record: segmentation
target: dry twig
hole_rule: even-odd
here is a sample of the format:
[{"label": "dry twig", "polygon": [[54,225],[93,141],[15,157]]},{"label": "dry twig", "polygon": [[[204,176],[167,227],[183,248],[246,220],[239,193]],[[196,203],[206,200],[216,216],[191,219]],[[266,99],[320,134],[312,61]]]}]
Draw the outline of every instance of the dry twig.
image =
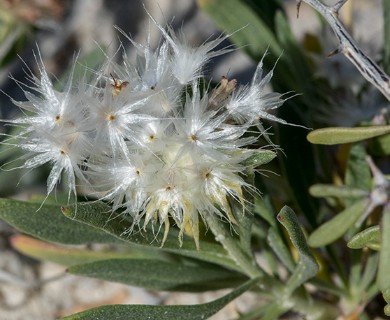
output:
[{"label": "dry twig", "polygon": [[324,17],[331,27],[339,41],[339,47],[329,54],[332,55],[339,53],[343,53],[356,67],[366,80],[367,80],[372,84],[390,101],[390,77],[369,57],[363,52],[352,38],[338,18],[338,13],[341,8],[348,0],[340,0],[335,4],[331,6],[326,5],[318,0],[297,0],[297,16],[299,16],[299,11],[301,3],[304,2],[312,7]]}]

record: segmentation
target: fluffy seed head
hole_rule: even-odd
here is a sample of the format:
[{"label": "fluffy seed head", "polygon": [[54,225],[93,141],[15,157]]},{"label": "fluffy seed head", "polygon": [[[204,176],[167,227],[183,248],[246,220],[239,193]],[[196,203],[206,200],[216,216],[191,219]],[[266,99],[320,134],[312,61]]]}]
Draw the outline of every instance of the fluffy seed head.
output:
[{"label": "fluffy seed head", "polygon": [[22,128],[18,146],[26,151],[24,168],[35,168],[49,162],[52,168],[47,181],[47,193],[51,193],[63,174],[67,175],[69,191],[75,194],[77,184],[87,185],[94,190],[96,197],[111,204],[114,215],[128,215],[134,220],[130,233],[135,227],[147,229],[152,223],[164,228],[163,243],[167,237],[172,222],[178,227],[180,244],[185,233],[190,234],[199,248],[199,220],[210,214],[215,214],[235,225],[237,216],[231,203],[237,203],[245,211],[251,206],[244,196],[244,189],[257,192],[255,188],[245,180],[249,168],[245,161],[256,152],[258,139],[264,132],[252,132],[253,124],[263,118],[285,123],[285,121],[269,114],[269,110],[279,107],[284,101],[279,93],[264,93],[272,75],[272,71],[263,77],[263,61],[259,63],[251,84],[247,86],[239,86],[236,80],[230,80],[224,77],[214,90],[200,84],[199,78],[204,75],[204,67],[210,58],[228,52],[229,48],[219,50],[215,49],[227,36],[223,36],[193,48],[183,35],[177,36],[171,28],[165,29],[153,20],[163,35],[163,42],[154,52],[149,43],[142,45],[127,37],[137,50],[139,56],[135,63],[131,62],[124,52],[122,62],[116,64],[111,57],[100,70],[95,71],[91,81],[86,82],[86,76],[75,83],[71,76],[62,90],[55,89],[40,60],[39,67],[39,76],[30,75],[31,86],[25,89],[26,101],[13,103],[30,113],[9,122]]}]

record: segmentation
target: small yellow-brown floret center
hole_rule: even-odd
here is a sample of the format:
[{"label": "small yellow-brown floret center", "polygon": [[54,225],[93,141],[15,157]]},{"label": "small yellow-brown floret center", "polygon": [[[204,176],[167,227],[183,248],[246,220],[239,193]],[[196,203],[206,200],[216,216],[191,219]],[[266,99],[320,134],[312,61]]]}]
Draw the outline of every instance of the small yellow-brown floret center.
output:
[{"label": "small yellow-brown floret center", "polygon": [[107,115],[107,120],[110,122],[112,122],[116,120],[116,118],[115,114],[111,113]]},{"label": "small yellow-brown floret center", "polygon": [[205,179],[208,179],[212,178],[212,174],[210,170],[204,170],[202,174]]}]

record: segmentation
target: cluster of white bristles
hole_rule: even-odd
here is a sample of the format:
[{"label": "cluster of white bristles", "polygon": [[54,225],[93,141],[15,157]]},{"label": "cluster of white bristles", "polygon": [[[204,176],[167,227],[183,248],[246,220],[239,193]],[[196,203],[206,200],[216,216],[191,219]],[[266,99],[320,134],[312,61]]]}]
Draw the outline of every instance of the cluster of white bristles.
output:
[{"label": "cluster of white bristles", "polygon": [[191,47],[183,36],[177,37],[170,28],[166,30],[155,22],[162,34],[163,40],[157,50],[153,51],[149,44],[139,44],[127,37],[136,48],[138,55],[137,64],[132,64],[124,53],[122,63],[114,63],[111,58],[100,70],[92,72],[92,77],[75,80],[72,74],[62,90],[55,89],[41,61],[39,61],[39,76],[29,75],[30,85],[23,85],[27,102],[12,101],[25,111],[24,116],[8,122],[23,128],[18,136],[17,146],[26,151],[23,167],[31,169],[49,163],[52,167],[47,183],[47,194],[51,193],[60,180],[62,173],[67,177],[69,193],[76,195],[77,186],[85,185],[96,191],[100,199],[111,202],[113,212],[131,215],[135,226],[144,226],[153,221],[165,226],[164,239],[169,229],[169,219],[173,220],[180,230],[180,240],[184,232],[192,233],[197,245],[199,240],[199,217],[209,214],[215,214],[225,217],[231,222],[235,222],[230,201],[236,201],[244,207],[243,188],[255,189],[245,181],[246,160],[259,152],[258,147],[254,147],[259,137],[266,133],[249,131],[264,118],[285,123],[266,111],[280,106],[284,100],[280,94],[263,92],[273,73],[262,76],[262,62],[260,62],[250,85],[238,87],[235,80],[222,79],[216,88],[209,90],[209,85],[200,84],[205,64],[213,57],[223,54],[231,49],[216,50],[217,46],[229,36],[220,37],[196,47]]}]

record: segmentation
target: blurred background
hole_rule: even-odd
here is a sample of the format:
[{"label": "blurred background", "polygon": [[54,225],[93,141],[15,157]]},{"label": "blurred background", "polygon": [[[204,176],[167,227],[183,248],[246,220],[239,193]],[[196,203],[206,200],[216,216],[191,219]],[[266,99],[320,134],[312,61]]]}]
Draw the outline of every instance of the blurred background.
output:
[{"label": "blurred background", "polygon": [[[116,51],[120,43],[129,51],[129,55],[135,58],[135,53],[130,44],[113,26],[120,28],[137,42],[144,43],[151,29],[151,44],[157,47],[162,37],[155,27],[150,25],[146,10],[162,25],[170,24],[176,30],[181,30],[194,45],[201,44],[206,40],[218,36],[221,32],[207,14],[201,10],[195,0],[7,0],[0,0],[0,91],[0,119],[13,118],[20,111],[10,102],[10,97],[16,100],[25,100],[23,93],[11,76],[18,81],[25,81],[25,69],[36,71],[36,63],[33,52],[39,50],[48,72],[58,79],[69,67],[77,53],[81,61],[95,61],[103,49],[110,55]],[[91,279],[79,278],[66,274],[64,267],[27,258],[12,249],[10,238],[17,232],[0,220],[0,319],[14,320],[53,319],[104,304],[120,303],[153,304],[166,303],[170,304],[199,303],[209,301],[223,292],[196,295],[171,293],[153,293],[146,290]],[[349,83],[352,91],[363,83],[363,79],[346,59],[340,55],[327,59],[327,54],[336,48],[337,42],[333,35],[312,9],[302,3],[299,19],[296,18],[296,1],[279,1],[286,13],[291,30],[299,43],[304,46],[313,34],[322,41],[322,51],[311,59],[319,65],[318,74],[326,77],[330,87],[338,88],[341,84]],[[341,12],[341,18],[363,50],[376,60],[383,45],[383,28],[381,0],[350,0]],[[237,79],[240,84],[248,83],[258,62],[245,53],[252,44],[248,43],[248,48],[239,49],[215,60],[208,66],[209,76],[217,81],[223,76]],[[20,183],[16,186],[21,177],[21,173],[0,171],[0,196],[27,199],[34,193],[45,193],[45,181],[47,172],[43,171],[25,173]],[[365,113],[335,112],[330,107],[318,115],[314,122],[349,126],[364,120]],[[211,319],[232,319],[241,311],[256,303],[247,293]],[[13,151],[3,146],[0,155],[1,166],[10,159]],[[345,99],[347,95],[343,90],[343,104],[353,103],[353,99]],[[6,133],[9,129],[0,122],[0,133]],[[372,102],[377,95],[371,95],[364,103]],[[372,113],[378,110],[380,103],[376,103]],[[257,56],[262,57],[264,52],[259,52]],[[284,55],[290,54],[286,49]],[[281,69],[279,76],[284,75]]]}]

